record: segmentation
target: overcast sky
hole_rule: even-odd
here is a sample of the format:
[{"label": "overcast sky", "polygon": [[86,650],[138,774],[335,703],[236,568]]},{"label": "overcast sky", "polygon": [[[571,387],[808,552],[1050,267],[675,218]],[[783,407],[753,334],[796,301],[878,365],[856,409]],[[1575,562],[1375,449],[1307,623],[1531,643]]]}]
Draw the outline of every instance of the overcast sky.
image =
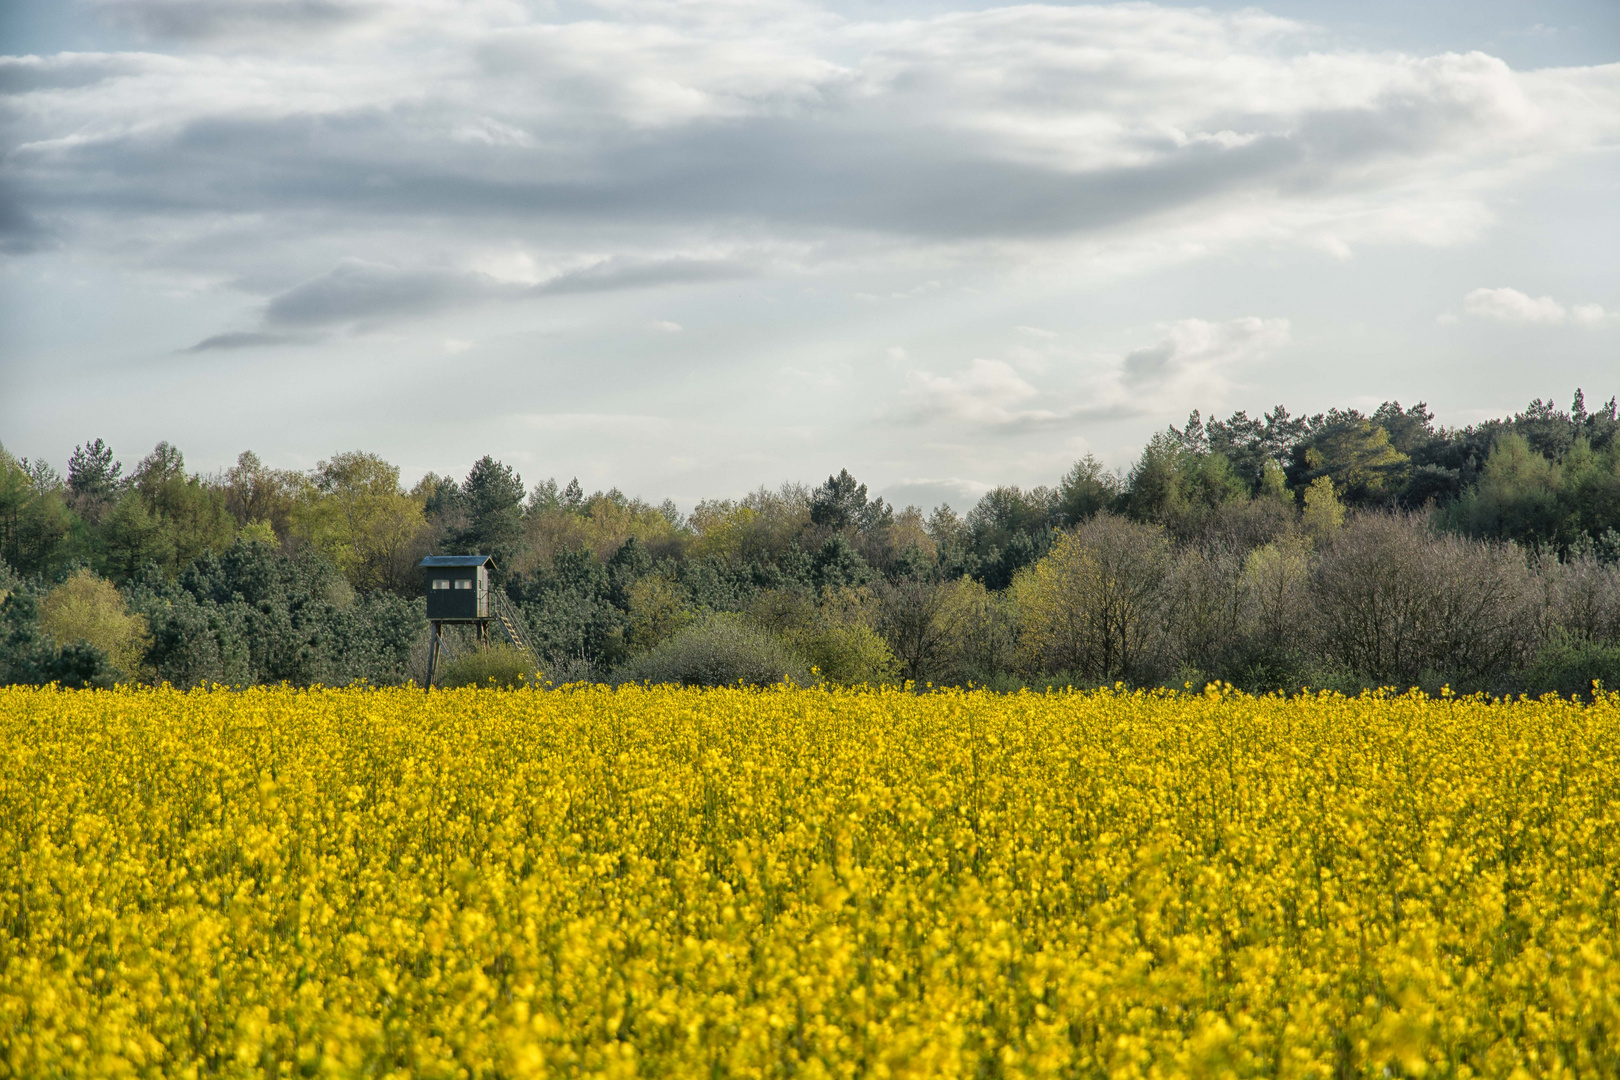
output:
[{"label": "overcast sky", "polygon": [[129,465],[165,438],[202,471],[227,466],[242,449],[294,468],[352,447],[383,453],[411,480],[495,454],[533,482],[551,476],[684,504],[847,468],[898,503],[966,505],[995,483],[1053,483],[1084,452],[1125,467],[1150,433],[1200,407],[1204,414],[1425,401],[1452,425],[1516,410],[1534,396],[1606,398],[1620,388],[1620,12],[1615,0],[1476,0],[1001,6],[941,2],[374,0],[3,0],[0,30],[0,443],[63,468],[73,445],[101,435]]}]

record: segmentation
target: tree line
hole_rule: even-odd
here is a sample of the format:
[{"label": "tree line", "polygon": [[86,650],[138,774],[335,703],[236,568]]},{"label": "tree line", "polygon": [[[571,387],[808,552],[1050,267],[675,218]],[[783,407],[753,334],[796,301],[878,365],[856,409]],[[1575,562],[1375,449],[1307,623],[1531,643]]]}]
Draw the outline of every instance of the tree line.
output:
[{"label": "tree line", "polygon": [[47,463],[0,453],[0,681],[100,686],[120,679],[199,684],[397,682],[423,678],[426,631],[418,563],[425,554],[492,554],[499,586],[523,616],[544,671],[554,681],[642,679],[711,683],[781,678],[1020,686],[1229,682],[1255,690],[1393,685],[1499,691],[1590,689],[1591,679],[1620,679],[1620,432],[1615,400],[1591,410],[1579,391],[1568,410],[1538,399],[1513,417],[1448,429],[1422,404],[1294,417],[1285,409],[1206,420],[1198,413],[1152,437],[1130,469],[1115,473],[1088,455],[1051,486],[993,488],[968,513],[891,506],[844,470],[815,486],[795,484],[700,503],[691,511],[549,479],[534,485],[488,455],[463,476],[429,474],[407,491],[396,467],[370,452],[341,452],[306,472],[271,468],[250,451],[216,475],[189,471],[179,450],[164,441],[127,470],[101,438],[76,447],[63,476]]}]

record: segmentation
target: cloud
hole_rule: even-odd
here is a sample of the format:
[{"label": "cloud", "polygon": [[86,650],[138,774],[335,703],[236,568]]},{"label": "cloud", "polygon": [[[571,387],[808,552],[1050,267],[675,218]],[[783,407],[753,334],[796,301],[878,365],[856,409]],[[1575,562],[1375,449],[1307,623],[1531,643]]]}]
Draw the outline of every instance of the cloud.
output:
[{"label": "cloud", "polygon": [[581,268],[561,273],[533,287],[536,294],[559,294],[601,292],[668,285],[729,280],[752,275],[755,271],[741,260],[691,258],[641,259],[614,257]]},{"label": "cloud", "polygon": [[302,283],[272,298],[264,309],[267,326],[319,328],[388,318],[405,314],[420,316],[478,301],[521,295],[525,290],[482,274],[434,269],[404,269],[349,259],[324,275]]},{"label": "cloud", "polygon": [[1004,360],[974,359],[966,370],[953,376],[936,375],[920,369],[907,372],[906,394],[915,404],[914,416],[919,419],[946,419],[975,424],[1007,425],[1056,419],[1057,415],[1047,410],[1030,410],[1019,407],[1041,394]]},{"label": "cloud", "polygon": [[[1295,244],[1345,255],[1364,243],[1455,243],[1489,224],[1489,194],[1527,172],[1611,141],[1620,129],[1620,67],[1520,73],[1479,52],[1422,57],[1319,48],[1305,27],[1251,10],[1227,13],[1146,5],[1025,5],[916,18],[856,18],[796,0],[602,5],[584,19],[545,6],[413,0],[103,0],[102,13],[160,39],[192,43],[174,53],[7,61],[0,78],[16,97],[7,164],[25,212],[63,221],[73,243],[163,266],[184,258],[221,273],[231,261],[339,241],[372,263],[403,261],[390,243],[401,233],[440,231],[447,265],[469,264],[457,245],[526,236],[554,265],[698,252],[719,234],[779,252],[777,266],[805,270],[822,250],[846,260],[859,245],[876,262],[926,250],[934,262],[981,258],[985,251],[1095,243],[1126,263],[1129,251],[1213,252],[1241,244]],[[433,302],[459,291],[475,303],[487,289],[443,278],[413,283]],[[189,229],[211,218],[231,221],[230,244],[196,243]],[[592,288],[589,272],[555,287]],[[315,36],[288,48],[285,34]]]},{"label": "cloud", "polygon": [[4,183],[0,181],[0,253],[16,255],[22,255],[51,249],[59,245],[59,238],[54,230],[24,208]]},{"label": "cloud", "polygon": [[1569,307],[1549,296],[1535,298],[1515,288],[1478,288],[1465,295],[1463,309],[1470,315],[1502,322],[1548,325],[1556,325],[1572,322],[1581,325],[1594,326],[1613,316],[1596,304],[1578,304]]},{"label": "cloud", "polygon": [[954,375],[938,375],[918,368],[908,372],[904,394],[911,407],[906,417],[913,422],[947,421],[969,425],[1022,429],[1088,420],[1122,418],[1164,412],[1191,397],[1222,394],[1226,389],[1228,372],[1261,359],[1290,342],[1290,323],[1282,318],[1246,317],[1221,322],[1186,318],[1166,325],[1161,339],[1120,356],[1100,358],[1087,373],[1060,386],[1039,389],[1007,361],[976,358],[967,369]]},{"label": "cloud", "polygon": [[388,7],[384,3],[355,0],[138,0],[95,0],[93,7],[106,20],[145,37],[188,41],[207,41],[251,35],[298,36],[328,32],[375,17]]},{"label": "cloud", "polygon": [[[556,273],[535,283],[504,280],[483,272],[435,268],[405,268],[350,258],[323,274],[297,284],[271,297],[265,305],[261,329],[220,334],[193,345],[191,351],[286,343],[299,337],[286,331],[299,331],[307,341],[317,340],[320,333],[341,329],[362,332],[393,322],[420,318],[475,305],[536,299],[544,297],[716,280],[746,274],[745,264],[732,260],[665,259],[649,260],[606,259],[590,265]],[[675,323],[654,323],[658,328],[679,331]]]},{"label": "cloud", "polygon": [[297,343],[300,339],[294,335],[256,331],[234,331],[218,334],[204,339],[184,351],[195,353],[200,352],[268,346],[282,344]]},{"label": "cloud", "polygon": [[1204,380],[1235,364],[1260,358],[1287,343],[1291,337],[1288,319],[1247,317],[1221,322],[1189,318],[1172,324],[1166,337],[1151,345],[1133,350],[1124,357],[1121,372],[1123,383],[1130,391],[1163,390],[1176,384]]},{"label": "cloud", "polygon": [[91,85],[120,75],[138,73],[146,66],[135,58],[103,53],[66,53],[53,56],[0,56],[0,94],[17,95],[36,91],[72,89]]}]

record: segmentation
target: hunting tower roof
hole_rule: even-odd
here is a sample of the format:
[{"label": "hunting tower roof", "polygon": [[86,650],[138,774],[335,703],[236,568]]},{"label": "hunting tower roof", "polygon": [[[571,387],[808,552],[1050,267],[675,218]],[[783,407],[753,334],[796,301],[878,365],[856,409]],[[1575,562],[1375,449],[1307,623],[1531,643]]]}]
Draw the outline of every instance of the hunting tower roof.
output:
[{"label": "hunting tower roof", "polygon": [[422,567],[476,567],[481,566],[494,567],[494,561],[491,556],[483,555],[453,555],[449,556],[427,556],[418,565]]}]

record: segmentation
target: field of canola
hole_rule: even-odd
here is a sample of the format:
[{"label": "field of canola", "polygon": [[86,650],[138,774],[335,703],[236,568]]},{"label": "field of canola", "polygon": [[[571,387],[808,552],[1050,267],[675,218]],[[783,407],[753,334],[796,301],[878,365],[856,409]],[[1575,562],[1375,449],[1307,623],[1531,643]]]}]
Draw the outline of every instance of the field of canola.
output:
[{"label": "field of canola", "polygon": [[595,689],[557,691],[259,690],[232,692],[0,690],[0,1076],[1074,1076],[1620,1076],[1620,696],[1594,704],[1185,695]]}]

